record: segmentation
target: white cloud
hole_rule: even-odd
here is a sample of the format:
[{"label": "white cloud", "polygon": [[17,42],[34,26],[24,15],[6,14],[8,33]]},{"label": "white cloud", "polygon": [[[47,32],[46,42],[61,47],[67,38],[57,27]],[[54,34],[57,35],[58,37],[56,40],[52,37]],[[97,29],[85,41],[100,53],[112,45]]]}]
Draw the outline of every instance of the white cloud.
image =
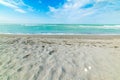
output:
[{"label": "white cloud", "polygon": [[5,6],[9,7],[15,10],[16,11],[20,12],[21,13],[26,13],[27,11],[21,8],[21,7],[25,6],[23,7],[26,7],[31,10],[32,8],[24,3],[22,0],[0,0],[0,4],[4,5]]},{"label": "white cloud", "polygon": [[69,20],[70,22],[71,18],[74,22],[74,20],[78,20],[85,16],[89,16],[90,15],[95,13],[93,12],[97,11],[92,9],[93,8],[85,9],[83,10],[81,7],[91,2],[89,1],[91,0],[69,0],[61,7],[57,8],[57,9],[53,7],[49,7],[50,11],[50,15],[51,14],[53,18],[61,19],[62,21],[62,19],[65,20]]},{"label": "white cloud", "polygon": [[18,8],[19,9],[15,9],[15,11],[17,11],[21,13],[25,13],[27,12],[23,10]]},{"label": "white cloud", "polygon": [[5,6],[9,7],[15,10],[16,11],[17,11],[21,13],[25,13],[27,12],[17,6],[8,2],[4,0],[0,0],[0,4],[1,4]]},{"label": "white cloud", "polygon": [[[58,20],[65,21],[63,20],[70,22],[71,19],[71,22],[76,21],[74,22],[79,21],[85,18],[92,16],[96,16],[100,14],[100,13],[109,12],[111,9],[111,11],[117,9],[118,7],[119,6],[115,6],[120,3],[120,1],[118,0],[66,0],[68,1],[61,6],[62,7],[56,8],[49,6],[51,7],[49,7],[51,16],[56,19]],[[88,5],[90,4],[91,6]],[[119,8],[120,10],[120,7]]]}]

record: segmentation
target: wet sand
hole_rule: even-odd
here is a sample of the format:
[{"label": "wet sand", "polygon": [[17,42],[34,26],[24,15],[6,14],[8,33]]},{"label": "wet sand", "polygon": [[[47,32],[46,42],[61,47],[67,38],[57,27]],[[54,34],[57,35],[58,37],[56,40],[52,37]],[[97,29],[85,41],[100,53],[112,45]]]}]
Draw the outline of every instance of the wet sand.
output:
[{"label": "wet sand", "polygon": [[0,80],[120,80],[120,36],[118,35],[0,35]]}]

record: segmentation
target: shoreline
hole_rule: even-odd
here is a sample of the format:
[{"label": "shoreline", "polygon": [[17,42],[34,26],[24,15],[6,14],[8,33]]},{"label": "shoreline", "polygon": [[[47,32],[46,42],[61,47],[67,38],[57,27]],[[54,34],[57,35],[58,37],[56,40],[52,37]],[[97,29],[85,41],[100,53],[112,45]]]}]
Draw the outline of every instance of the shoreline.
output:
[{"label": "shoreline", "polygon": [[0,37],[35,37],[48,38],[55,38],[60,39],[58,38],[65,39],[120,39],[120,35],[118,34],[109,34],[111,35],[107,34],[77,34],[79,35],[73,34],[69,34],[71,35],[66,34],[60,35],[62,34],[48,34],[50,35],[46,34],[0,34]]}]

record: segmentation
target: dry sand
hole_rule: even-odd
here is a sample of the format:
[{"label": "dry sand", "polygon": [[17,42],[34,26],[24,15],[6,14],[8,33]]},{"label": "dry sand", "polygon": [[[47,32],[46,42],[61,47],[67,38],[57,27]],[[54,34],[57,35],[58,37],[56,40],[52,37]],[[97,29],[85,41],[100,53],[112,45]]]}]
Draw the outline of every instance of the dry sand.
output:
[{"label": "dry sand", "polygon": [[42,36],[38,35],[37,36],[31,35],[26,36],[24,35],[0,35],[0,80],[120,80],[120,36],[110,36],[112,35],[106,36],[95,35],[91,36],[89,35],[69,36],[62,36],[58,35],[50,36],[46,35]]}]

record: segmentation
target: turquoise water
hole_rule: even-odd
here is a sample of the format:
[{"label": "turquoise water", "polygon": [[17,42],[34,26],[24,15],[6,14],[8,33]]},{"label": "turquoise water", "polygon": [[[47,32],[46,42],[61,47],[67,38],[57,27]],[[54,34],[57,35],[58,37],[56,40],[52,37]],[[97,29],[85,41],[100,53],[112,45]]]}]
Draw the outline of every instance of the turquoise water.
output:
[{"label": "turquoise water", "polygon": [[80,24],[30,24],[32,25],[28,24],[0,24],[0,33],[3,34],[120,34],[120,25],[103,25],[93,24],[95,25],[91,24],[91,25],[89,24],[85,24],[87,25],[83,24],[79,25]]}]

